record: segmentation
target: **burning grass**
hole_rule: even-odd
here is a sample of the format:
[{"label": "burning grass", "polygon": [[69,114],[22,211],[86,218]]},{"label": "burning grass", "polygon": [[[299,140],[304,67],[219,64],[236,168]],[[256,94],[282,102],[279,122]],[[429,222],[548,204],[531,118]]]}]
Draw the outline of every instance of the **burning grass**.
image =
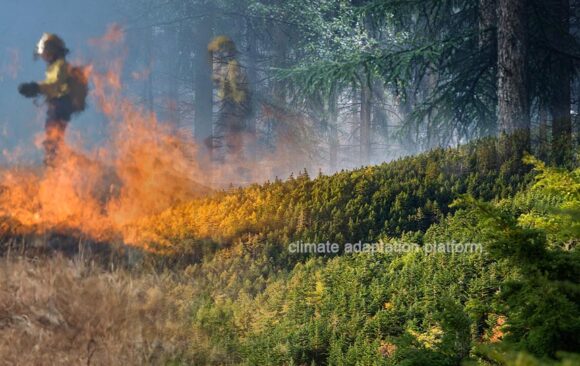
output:
[{"label": "burning grass", "polygon": [[[108,141],[88,151],[80,140],[76,145],[68,142],[60,148],[54,167],[48,168],[19,166],[17,158],[11,160],[11,165],[0,169],[0,238],[9,238],[18,235],[45,235],[56,232],[77,233],[79,237],[101,242],[119,242],[159,253],[171,252],[171,243],[165,237],[221,238],[252,225],[252,214],[244,215],[241,228],[236,222],[221,223],[211,207],[198,210],[195,217],[187,215],[190,225],[177,229],[175,234],[160,235],[157,220],[161,214],[176,207],[182,207],[193,200],[205,197],[231,183],[245,183],[273,178],[272,172],[278,169],[286,175],[293,164],[302,167],[306,154],[298,154],[295,142],[299,140],[306,145],[307,130],[303,129],[280,139],[280,150],[261,161],[236,157],[218,166],[205,154],[198,152],[198,146],[193,136],[177,133],[175,126],[158,120],[155,114],[134,103],[122,84],[122,67],[127,51],[124,45],[124,32],[120,26],[112,26],[104,36],[90,41],[92,48],[97,50],[95,59],[83,68],[91,85],[91,104],[105,116],[108,122]],[[270,106],[265,116],[273,115],[289,127],[300,119],[296,116],[281,118],[285,114]],[[218,226],[217,234],[207,226]],[[41,135],[36,146],[41,147]],[[296,125],[305,125],[304,120]]]},{"label": "burning grass", "polygon": [[206,182],[205,175],[196,157],[196,147],[194,142],[174,133],[170,125],[159,122],[155,115],[134,104],[122,91],[121,76],[122,72],[123,34],[119,27],[112,27],[102,39],[93,41],[95,46],[101,49],[102,62],[97,60],[85,69],[93,87],[92,99],[109,121],[110,137],[106,144],[91,151],[85,151],[82,146],[62,146],[54,168],[47,169],[13,166],[0,170],[0,219],[3,223],[11,223],[0,234],[14,230],[14,226],[25,232],[40,234],[55,231],[76,231],[95,240],[104,241],[120,239],[129,244],[143,246],[137,231],[127,229],[135,220],[160,212],[176,204],[207,194],[210,190],[198,182]]}]

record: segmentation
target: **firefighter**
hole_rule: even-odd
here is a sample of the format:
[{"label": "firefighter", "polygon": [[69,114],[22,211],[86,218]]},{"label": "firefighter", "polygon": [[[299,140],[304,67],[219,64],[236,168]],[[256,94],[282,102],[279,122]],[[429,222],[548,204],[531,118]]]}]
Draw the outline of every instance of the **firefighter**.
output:
[{"label": "firefighter", "polygon": [[33,98],[43,94],[46,100],[47,108],[45,131],[46,135],[43,143],[45,154],[44,162],[46,166],[53,167],[59,152],[62,148],[64,141],[65,131],[73,112],[75,112],[71,96],[70,67],[65,58],[69,51],[61,38],[53,34],[45,33],[38,43],[35,52],[35,59],[39,57],[47,63],[46,79],[40,83],[34,82],[20,84],[19,91],[24,97]]},{"label": "firefighter", "polygon": [[243,146],[242,136],[246,131],[248,119],[251,117],[251,97],[246,73],[245,73],[237,59],[238,53],[234,42],[227,36],[218,36],[212,40],[208,47],[212,61],[213,74],[212,78],[217,88],[218,96],[220,103],[220,109],[218,119],[216,123],[218,129],[223,136],[227,156],[241,158],[241,154]]}]

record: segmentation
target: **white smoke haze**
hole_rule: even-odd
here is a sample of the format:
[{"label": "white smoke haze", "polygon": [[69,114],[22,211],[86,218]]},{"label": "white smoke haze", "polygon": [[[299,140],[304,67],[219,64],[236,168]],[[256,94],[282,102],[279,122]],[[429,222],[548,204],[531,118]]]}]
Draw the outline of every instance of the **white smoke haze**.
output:
[{"label": "white smoke haze", "polygon": [[[139,233],[129,229],[133,223],[189,200],[210,195],[213,191],[281,178],[307,170],[313,175],[322,172],[329,173],[341,166],[329,167],[328,160],[319,156],[320,146],[324,144],[310,117],[268,104],[256,105],[256,124],[268,125],[272,119],[278,122],[275,146],[250,146],[254,137],[246,133],[239,133],[245,147],[239,155],[224,155],[216,162],[216,155],[207,154],[203,142],[194,140],[194,119],[177,89],[166,94],[162,88],[172,83],[157,83],[157,78],[168,77],[164,71],[169,64],[170,56],[165,49],[148,49],[147,35],[133,24],[125,25],[122,18],[130,18],[117,11],[120,7],[113,1],[90,5],[86,2],[53,1],[49,4],[36,0],[22,5],[9,5],[8,11],[27,21],[19,24],[4,13],[9,28],[0,38],[10,51],[2,64],[11,77],[0,82],[0,121],[4,122],[0,139],[2,146],[0,177],[0,217],[9,223],[10,230],[43,233],[55,230],[74,231],[97,240],[119,239],[130,244],[139,244]],[[67,131],[66,146],[55,169],[44,169],[41,163],[45,108],[39,99],[32,103],[16,93],[17,83],[43,79],[44,64],[24,57],[27,49],[32,51],[43,33],[54,33],[62,36],[71,52],[69,60],[72,64],[84,65],[91,87],[88,109],[72,119]],[[163,28],[153,27],[158,38],[164,35]],[[357,166],[356,162],[347,163],[346,168]],[[184,93],[189,99],[192,93]],[[347,151],[344,156],[354,155]]]},{"label": "white smoke haze", "polygon": [[[174,124],[160,122],[155,113],[144,108],[127,95],[122,78],[124,65],[128,52],[125,42],[125,33],[121,26],[113,24],[102,37],[88,39],[93,51],[90,62],[78,56],[70,62],[83,65],[91,85],[90,104],[106,118],[106,139],[97,144],[88,142],[80,130],[69,131],[66,145],[60,154],[55,169],[46,169],[40,164],[19,159],[21,147],[5,151],[7,163],[0,173],[0,217],[7,218],[21,231],[42,233],[58,230],[79,232],[97,240],[110,240],[118,238],[129,244],[139,244],[139,235],[129,228],[133,223],[183,202],[208,195],[231,184],[237,185],[274,178],[273,173],[289,171],[292,164],[301,164],[304,158],[287,143],[287,150],[278,149],[259,161],[231,158],[217,165],[198,153],[198,146],[191,135],[179,133]],[[27,149],[38,149],[42,147],[43,134],[41,129],[35,133],[35,142]],[[36,119],[40,128],[42,114]]]}]

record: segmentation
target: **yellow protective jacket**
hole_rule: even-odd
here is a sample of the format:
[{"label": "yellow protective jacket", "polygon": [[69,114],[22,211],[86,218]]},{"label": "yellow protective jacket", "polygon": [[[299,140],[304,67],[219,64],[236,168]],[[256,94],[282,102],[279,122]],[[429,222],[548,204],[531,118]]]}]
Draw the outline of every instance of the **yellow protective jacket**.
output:
[{"label": "yellow protective jacket", "polygon": [[245,102],[247,97],[247,80],[245,74],[241,72],[239,63],[235,60],[230,60],[227,65],[227,69],[220,75],[216,78],[219,84],[218,97],[223,100],[228,100],[241,104]]},{"label": "yellow protective jacket", "polygon": [[68,94],[70,90],[69,81],[69,66],[63,57],[48,65],[46,72],[46,79],[39,83],[40,92],[48,99],[53,99],[62,97]]}]

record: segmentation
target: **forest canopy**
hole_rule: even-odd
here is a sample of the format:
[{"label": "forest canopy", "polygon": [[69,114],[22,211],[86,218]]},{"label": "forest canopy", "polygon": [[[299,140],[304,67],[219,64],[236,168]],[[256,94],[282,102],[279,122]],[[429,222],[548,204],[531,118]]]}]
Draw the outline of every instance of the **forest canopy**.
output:
[{"label": "forest canopy", "polygon": [[[173,60],[171,79],[157,82],[175,82],[173,97],[184,101],[175,113],[185,118],[192,112],[196,133],[201,140],[207,139],[216,129],[220,131],[214,138],[227,138],[230,130],[242,129],[253,136],[247,143],[254,159],[290,145],[301,159],[333,171],[341,167],[354,167],[432,148],[451,146],[484,136],[523,133],[516,143],[516,161],[522,157],[520,150],[527,150],[558,163],[570,156],[578,135],[578,63],[580,59],[580,45],[578,41],[578,8],[574,1],[482,0],[412,0],[236,1],[170,0],[161,8],[145,1],[125,1],[125,6],[132,10],[139,4],[139,18],[129,28],[129,33],[152,29],[150,42],[161,47],[191,50]],[[248,114],[232,109],[240,123],[215,115],[212,129],[212,103],[229,108],[222,97],[212,98],[207,61],[207,46],[213,38],[226,34],[236,49],[235,61],[243,74],[250,98],[244,108]],[[194,75],[193,90],[186,88],[187,75]],[[185,102],[190,96],[191,91],[194,109]],[[300,164],[290,164],[292,169],[299,170]],[[507,145],[506,156],[514,155]]]}]

